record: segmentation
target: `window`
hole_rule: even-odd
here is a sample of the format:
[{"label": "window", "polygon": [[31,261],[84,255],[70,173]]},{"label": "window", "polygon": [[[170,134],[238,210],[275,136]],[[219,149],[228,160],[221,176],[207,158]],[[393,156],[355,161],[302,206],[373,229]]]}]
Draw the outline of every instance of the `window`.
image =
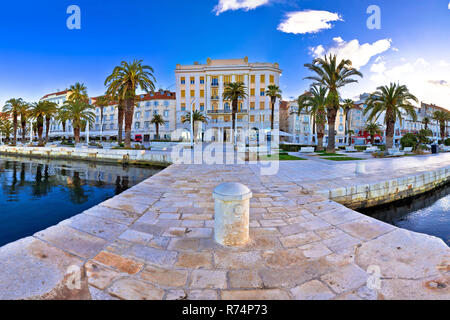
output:
[{"label": "window", "polygon": [[150,110],[146,110],[148,111],[145,111],[145,118],[147,118],[147,120],[150,116]]},{"label": "window", "polygon": [[205,82],[205,81],[204,77],[200,77],[200,84],[204,84]]},{"label": "window", "polygon": [[110,110],[112,112],[114,112],[114,107],[111,107]]},{"label": "window", "polygon": [[185,103],[182,103],[181,106],[181,111],[185,111],[186,110],[186,106]]},{"label": "window", "polygon": [[202,102],[200,105],[200,111],[204,111],[204,105]]},{"label": "window", "polygon": [[99,122],[99,116],[96,116],[96,122]]},{"label": "window", "polygon": [[230,110],[230,105],[227,101],[224,105],[224,109],[226,110]]},{"label": "window", "polygon": [[96,124],[95,127],[96,131],[99,131],[100,129],[100,125]]},{"label": "window", "polygon": [[250,82],[254,84],[255,82],[255,75],[251,75],[250,79],[252,79],[249,81],[252,81]]},{"label": "window", "polygon": [[211,85],[214,86],[218,86],[219,84],[218,77],[213,77],[212,80]]},{"label": "window", "polygon": [[265,83],[265,75],[261,75],[260,77],[260,81],[261,83]]},{"label": "window", "polygon": [[270,75],[270,83],[273,84],[274,82],[274,75]]},{"label": "window", "polygon": [[149,129],[150,125],[150,121],[145,121],[144,123],[144,127],[145,129]]},{"label": "window", "polygon": [[158,101],[154,101],[154,105],[155,107],[159,105],[159,102]]},{"label": "window", "polygon": [[255,102],[250,102],[250,109],[253,110],[255,109]]},{"label": "window", "polygon": [[254,115],[250,115],[250,122],[254,122]]},{"label": "window", "polygon": [[181,97],[184,98],[185,98],[185,90],[181,90]]},{"label": "window", "polygon": [[141,112],[136,112],[135,115],[135,117],[137,120],[141,118],[140,117]]},{"label": "window", "polygon": [[341,125],[343,124],[339,125],[339,131],[343,131],[343,125]]},{"label": "window", "polygon": [[112,122],[110,125],[110,130],[114,130],[114,125]]},{"label": "window", "polygon": [[169,102],[168,101],[164,101],[164,106],[167,107],[169,106]]},{"label": "window", "polygon": [[260,102],[260,110],[264,110],[265,108],[265,102]]},{"label": "window", "polygon": [[196,78],[192,77],[190,79],[190,84],[193,85],[195,84],[195,79]]},{"label": "window", "polygon": [[113,121],[114,119],[114,114],[111,114],[110,117],[110,121]]},{"label": "window", "polygon": [[195,97],[195,90],[191,90],[190,93],[190,97]]},{"label": "window", "polygon": [[156,115],[158,115],[158,110],[154,110],[153,114]]},{"label": "window", "polygon": [[140,122],[136,122],[135,125],[135,129],[140,129]]},{"label": "window", "polygon": [[169,110],[165,110],[164,113],[164,117],[168,117],[169,115]]},{"label": "window", "polygon": [[235,82],[244,82],[243,75],[236,75],[235,78]]},{"label": "window", "polygon": [[204,90],[200,90],[200,97],[203,98],[204,96],[205,91]]},{"label": "window", "polygon": [[170,124],[167,120],[164,125],[166,130],[170,130],[169,129]]},{"label": "window", "polygon": [[251,96],[255,96],[255,89],[253,88],[250,89],[250,94]]},{"label": "window", "polygon": [[149,107],[151,105],[150,102],[146,102],[145,106]]},{"label": "window", "polygon": [[185,77],[181,77],[181,84],[185,84]]},{"label": "window", "polygon": [[263,89],[261,89],[260,94],[260,96],[265,96],[265,90]]},{"label": "window", "polygon": [[230,75],[226,75],[225,77],[224,75],[224,82],[225,84],[230,83],[231,83],[231,76]]}]

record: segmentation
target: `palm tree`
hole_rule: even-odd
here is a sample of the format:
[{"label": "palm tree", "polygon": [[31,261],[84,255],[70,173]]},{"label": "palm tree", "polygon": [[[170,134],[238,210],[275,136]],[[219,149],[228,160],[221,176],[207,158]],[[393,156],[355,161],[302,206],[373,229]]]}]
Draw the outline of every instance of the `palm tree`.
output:
[{"label": "palm tree", "polygon": [[[292,112],[291,114],[295,114],[295,113],[300,117],[303,110],[307,110],[308,108],[307,102],[307,98],[309,94],[309,92],[305,92],[304,94],[300,95],[297,99],[297,104],[298,108],[296,112]],[[296,128],[294,128],[294,134],[295,136],[295,132]]]},{"label": "palm tree", "polygon": [[154,115],[150,123],[153,124],[155,124],[156,132],[157,139],[159,139],[159,127],[160,125],[164,125],[166,122],[161,115],[157,114],[155,115]]},{"label": "palm tree", "polygon": [[376,120],[383,113],[385,114],[386,136],[386,148],[393,148],[393,140],[396,120],[399,120],[401,125],[403,117],[402,111],[406,112],[406,114],[411,116],[414,121],[416,121],[417,117],[414,107],[409,100],[417,102],[417,98],[409,92],[408,88],[404,85],[392,83],[388,86],[379,86],[376,91],[370,95],[366,101],[367,108],[364,110],[363,114],[365,115],[370,112],[368,119],[368,121]]},{"label": "palm tree", "polygon": [[424,117],[422,121],[422,122],[424,125],[424,129],[427,130],[428,130],[428,126],[431,122],[431,119],[428,117]]},{"label": "palm tree", "polygon": [[111,75],[108,76],[105,81],[105,86],[107,86],[107,94],[114,97],[118,96],[124,103],[125,127],[125,148],[131,148],[131,130],[136,100],[136,90],[139,88],[144,91],[149,92],[155,90],[155,84],[156,80],[153,74],[154,70],[149,66],[142,64],[143,60],[134,60],[131,64],[124,61],[121,62],[120,66],[115,67]]},{"label": "palm tree", "polygon": [[68,118],[72,120],[73,127],[75,140],[75,144],[80,142],[80,133],[83,126],[86,122],[91,123],[95,121],[94,107],[85,101],[81,100],[67,100],[62,107],[62,109],[67,112]]},{"label": "palm tree", "polygon": [[8,140],[8,142],[13,131],[13,126],[12,122],[7,119],[2,119],[4,120],[0,120],[0,132],[4,135],[5,135],[6,140]]},{"label": "palm tree", "polygon": [[81,83],[78,82],[71,86],[70,87],[69,92],[70,90],[70,95],[68,99],[73,101],[78,100],[82,100],[86,102],[89,100],[87,91],[87,87],[82,83]]},{"label": "palm tree", "polygon": [[[193,129],[194,139],[196,139],[198,134],[198,127],[195,125],[197,122],[208,123],[208,117],[204,115],[204,114],[197,110],[194,110],[192,113],[193,125]],[[182,122],[185,123],[190,123],[191,116],[190,112],[187,112],[182,118]]]},{"label": "palm tree", "polygon": [[274,118],[275,106],[276,100],[277,98],[281,100],[282,96],[281,95],[282,92],[280,88],[276,85],[269,85],[266,91],[266,95],[270,97],[271,101],[271,130],[275,129],[274,128]]},{"label": "palm tree", "polygon": [[317,141],[318,139],[317,148],[318,152],[323,150],[323,138],[325,133],[326,115],[327,88],[323,86],[312,86],[306,99],[305,103],[309,108],[309,112],[312,117],[314,117],[317,128]]},{"label": "palm tree", "polygon": [[[351,110],[355,108],[355,105],[353,100],[351,99],[346,99],[342,102],[344,103],[340,106],[342,107],[345,119],[345,134],[347,140],[348,131],[349,127],[349,114]],[[351,140],[349,136],[348,141],[349,139],[349,145],[351,145]]]},{"label": "palm tree", "polygon": [[358,82],[350,77],[357,76],[363,77],[362,73],[353,68],[351,60],[342,60],[338,64],[336,55],[331,55],[330,53],[329,57],[317,58],[313,60],[312,64],[305,64],[306,67],[317,74],[317,75],[304,78],[315,81],[312,85],[321,85],[328,88],[327,105],[328,131],[328,141],[327,152],[331,153],[335,153],[335,124],[337,112],[340,106],[339,101],[339,94],[338,89],[348,84]]},{"label": "palm tree", "polygon": [[16,99],[14,98],[9,100],[8,100],[3,108],[3,112],[7,113],[8,115],[12,116],[13,130],[13,144],[16,145],[17,141],[18,118],[21,106],[25,103],[21,98]]},{"label": "palm tree", "polygon": [[46,105],[45,120],[46,129],[45,130],[45,142],[47,143],[48,141],[50,125],[51,119],[57,114],[58,110],[58,106],[56,103],[52,102],[48,102]]},{"label": "palm tree", "polygon": [[446,137],[446,124],[449,120],[450,122],[450,112],[446,111],[435,111],[433,114],[433,118],[438,124],[440,128],[440,130],[441,140],[444,141]]},{"label": "palm tree", "polygon": [[110,104],[111,102],[111,97],[107,95],[104,95],[97,98],[94,104],[100,109],[100,124],[101,136],[100,140],[102,141],[103,129],[103,124],[104,108]]},{"label": "palm tree", "polygon": [[31,105],[30,112],[30,117],[36,120],[36,125],[39,142],[39,145],[42,146],[44,145],[42,138],[43,133],[44,119],[45,116],[47,111],[48,101],[39,101],[41,102],[34,103]]},{"label": "palm tree", "polygon": [[18,112],[20,116],[21,125],[22,137],[22,143],[24,143],[26,139],[26,126],[28,118],[30,106],[30,104],[23,102],[25,103],[22,103],[18,111]]},{"label": "palm tree", "polygon": [[371,137],[371,142],[372,146],[374,144],[375,136],[376,135],[382,132],[380,125],[374,122],[371,122],[367,124],[365,128],[365,131],[369,133]]},{"label": "palm tree", "polygon": [[247,89],[243,82],[236,82],[232,83],[226,83],[223,93],[223,100],[227,101],[231,101],[232,105],[232,141],[234,141],[234,137],[236,129],[236,122],[235,115],[238,111],[238,104],[239,100],[245,99],[248,95],[247,94]]},{"label": "palm tree", "polygon": [[55,119],[58,123],[61,123],[64,134],[66,131],[66,124],[69,119],[69,115],[67,111],[62,108],[59,108],[57,113]]}]

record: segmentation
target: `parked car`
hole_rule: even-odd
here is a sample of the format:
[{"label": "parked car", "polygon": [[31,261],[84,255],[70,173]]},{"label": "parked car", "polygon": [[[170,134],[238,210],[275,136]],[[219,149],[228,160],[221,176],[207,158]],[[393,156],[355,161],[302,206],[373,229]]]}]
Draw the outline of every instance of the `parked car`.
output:
[{"label": "parked car", "polygon": [[135,135],[135,137],[134,141],[137,142],[142,142],[143,140],[143,139],[142,135]]}]

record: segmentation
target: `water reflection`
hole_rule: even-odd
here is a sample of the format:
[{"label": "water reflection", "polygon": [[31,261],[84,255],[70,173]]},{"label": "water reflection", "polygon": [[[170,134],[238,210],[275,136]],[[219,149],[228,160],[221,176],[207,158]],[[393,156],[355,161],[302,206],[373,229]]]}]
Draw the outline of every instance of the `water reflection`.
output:
[{"label": "water reflection", "polygon": [[76,162],[60,160],[42,160],[0,156],[0,246],[7,243],[35,233],[83,211],[118,194],[160,171],[160,168],[147,167],[143,168],[105,164],[96,164],[85,162]]},{"label": "water reflection", "polygon": [[359,210],[360,212],[399,227],[414,231],[433,235],[441,238],[450,246],[450,184],[447,185],[430,192],[411,198],[403,200],[390,204],[373,208]]}]

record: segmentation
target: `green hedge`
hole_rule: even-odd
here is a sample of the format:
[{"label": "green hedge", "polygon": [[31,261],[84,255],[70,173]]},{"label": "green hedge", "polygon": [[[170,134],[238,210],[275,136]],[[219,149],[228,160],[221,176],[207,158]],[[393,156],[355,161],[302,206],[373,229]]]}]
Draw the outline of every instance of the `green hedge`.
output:
[{"label": "green hedge", "polygon": [[280,149],[281,149],[288,152],[297,152],[303,147],[314,147],[314,148],[316,147],[311,145],[293,144],[281,144],[279,145]]},{"label": "green hedge", "polygon": [[450,146],[450,138],[447,138],[444,142],[445,146]]}]

